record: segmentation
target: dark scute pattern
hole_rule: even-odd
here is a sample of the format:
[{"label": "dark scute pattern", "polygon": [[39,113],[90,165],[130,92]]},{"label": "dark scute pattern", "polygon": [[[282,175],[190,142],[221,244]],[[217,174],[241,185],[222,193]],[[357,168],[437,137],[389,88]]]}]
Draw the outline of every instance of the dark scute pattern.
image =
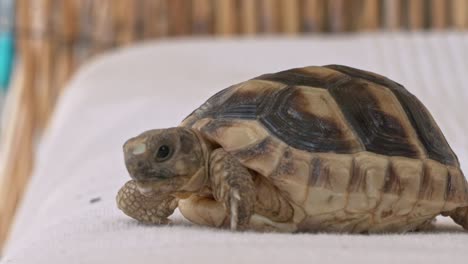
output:
[{"label": "dark scute pattern", "polygon": [[401,85],[389,79],[382,76],[378,76],[365,71],[360,70],[344,66],[336,65],[328,65],[327,67],[339,71],[352,77],[364,79],[387,87],[396,95],[403,107],[419,138],[426,150],[429,157],[444,164],[457,166],[459,165],[458,158],[450,147],[444,136],[430,114],[426,107],[413,95],[409,92]]},{"label": "dark scute pattern", "polygon": [[350,180],[347,189],[348,193],[365,192],[367,188],[366,189],[367,184],[365,172],[361,171],[361,168],[357,163],[356,159],[353,159],[352,172]]},{"label": "dark scute pattern", "polygon": [[424,163],[421,177],[421,181],[419,193],[418,198],[420,200],[431,200],[432,194],[432,185],[433,183],[429,168],[428,169],[427,163]]},{"label": "dark scute pattern", "polygon": [[400,179],[395,170],[393,166],[394,166],[393,163],[390,163],[387,168],[387,169],[385,177],[383,189],[383,193],[388,193],[395,194],[399,196],[400,196],[402,190],[401,185]]},{"label": "dark scute pattern", "polygon": [[256,119],[257,117],[257,105],[253,103],[249,104],[239,105],[233,105],[229,107],[227,107],[218,112],[214,113],[214,116],[218,118],[229,118],[236,119],[234,118],[247,119]]},{"label": "dark scute pattern", "polygon": [[273,142],[271,138],[267,137],[257,144],[245,148],[234,152],[232,153],[233,155],[241,160],[249,160],[264,154],[269,150],[271,150],[271,149]]},{"label": "dark scute pattern", "polygon": [[289,86],[297,86],[301,85],[305,86],[309,86],[317,88],[327,88],[335,82],[340,81],[341,78],[338,77],[332,80],[324,78],[318,75],[314,77],[313,73],[304,71],[299,68],[297,68],[270,74],[265,74],[255,78],[259,80],[264,80],[277,82],[285,84]]},{"label": "dark scute pattern", "polygon": [[221,104],[218,104],[217,107],[213,108],[213,112],[210,113],[214,118],[243,119],[256,119],[259,114],[259,108],[262,103],[276,90],[273,86],[269,88],[266,88],[255,91],[245,91],[239,90],[234,93]]},{"label": "dark scute pattern", "polygon": [[211,135],[216,134],[216,133],[218,129],[231,127],[235,124],[228,119],[216,119],[214,120],[210,120],[209,123],[204,126],[203,126],[201,131],[209,135]]},{"label": "dark scute pattern", "polygon": [[322,163],[320,158],[318,157],[316,157],[312,159],[311,164],[310,164],[312,168],[310,171],[310,173],[308,181],[308,185],[311,186],[316,186],[319,181],[321,175],[322,167]]},{"label": "dark scute pattern", "polygon": [[354,68],[346,66],[340,65],[327,65],[323,67],[335,70],[354,78],[361,78],[380,85],[383,86],[391,88],[390,86],[397,86],[402,87],[402,85],[383,76],[379,76],[379,75]]},{"label": "dark scute pattern", "polygon": [[447,179],[447,183],[445,192],[444,197],[445,200],[451,200],[452,195],[454,192],[454,185],[452,181],[453,181],[453,177],[451,173],[449,172],[448,171]]},{"label": "dark scute pattern", "polygon": [[389,115],[382,110],[377,100],[370,91],[367,84],[357,79],[355,79],[328,90],[338,103],[342,110],[348,121],[359,136],[368,151],[384,155],[397,156],[403,156],[413,158],[419,158],[419,154],[414,145],[409,142],[407,133],[400,122],[396,117]]},{"label": "dark scute pattern", "polygon": [[198,117],[195,119],[189,124],[187,125],[191,126],[196,120],[211,116],[218,106],[223,104],[223,103],[227,98],[227,96],[232,90],[237,85],[233,85],[218,92],[212,96],[204,103],[198,108],[196,109],[184,119],[184,120],[192,116]]},{"label": "dark scute pattern", "polygon": [[196,116],[198,120],[207,117],[233,119],[256,119],[258,115],[258,107],[266,97],[276,89],[272,87],[269,89],[263,89],[256,91],[233,91],[240,85],[233,85],[217,93],[211,97],[200,107],[188,116]]},{"label": "dark scute pattern", "polygon": [[262,107],[262,113],[259,118],[261,123],[274,135],[289,145],[295,148],[312,152],[325,152],[350,153],[351,146],[347,140],[343,138],[343,132],[334,121],[319,117],[307,112],[302,109],[305,105],[301,94],[297,88],[293,87],[288,87],[278,91],[271,96],[270,100],[266,100]]},{"label": "dark scute pattern", "polygon": [[296,168],[294,165],[294,161],[292,153],[292,152],[289,146],[285,150],[282,158],[272,174],[273,177],[278,176],[282,176],[286,175],[290,176],[294,176],[296,172]]},{"label": "dark scute pattern", "polygon": [[420,140],[425,147],[430,158],[438,161],[444,164],[457,166],[459,165],[458,158],[449,145],[445,137],[424,105],[413,95],[406,91],[401,91],[396,94],[415,128]]},{"label": "dark scute pattern", "polygon": [[309,169],[309,171],[308,186],[313,187],[332,189],[333,189],[332,184],[330,181],[330,171],[328,167],[324,165],[320,157],[314,157],[309,164],[310,171]]}]

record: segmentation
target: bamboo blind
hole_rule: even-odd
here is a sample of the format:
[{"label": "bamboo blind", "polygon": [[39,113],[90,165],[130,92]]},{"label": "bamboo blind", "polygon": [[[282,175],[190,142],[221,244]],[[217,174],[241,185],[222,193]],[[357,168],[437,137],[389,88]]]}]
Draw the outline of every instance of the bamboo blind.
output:
[{"label": "bamboo blind", "polygon": [[206,36],[210,35],[223,36],[272,34],[286,34],[290,35],[384,30],[388,31],[403,30],[466,30],[468,26],[468,0],[17,0],[17,12],[16,31],[20,62],[17,67],[10,98],[11,118],[2,136],[2,152],[0,168],[0,245],[7,235],[17,204],[21,197],[33,165],[34,141],[45,127],[63,87],[74,71],[88,58],[103,51],[143,40],[187,35]]}]

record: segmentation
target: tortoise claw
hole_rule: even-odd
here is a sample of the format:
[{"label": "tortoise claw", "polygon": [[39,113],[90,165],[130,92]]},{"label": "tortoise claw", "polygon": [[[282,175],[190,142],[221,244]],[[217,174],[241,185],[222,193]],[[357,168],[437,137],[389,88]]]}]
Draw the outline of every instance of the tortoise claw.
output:
[{"label": "tortoise claw", "polygon": [[238,226],[239,218],[238,220],[239,214],[238,216],[239,207],[239,203],[241,199],[239,193],[240,192],[236,189],[232,189],[231,191],[230,198],[231,219],[230,224],[230,229],[234,231],[237,230]]}]

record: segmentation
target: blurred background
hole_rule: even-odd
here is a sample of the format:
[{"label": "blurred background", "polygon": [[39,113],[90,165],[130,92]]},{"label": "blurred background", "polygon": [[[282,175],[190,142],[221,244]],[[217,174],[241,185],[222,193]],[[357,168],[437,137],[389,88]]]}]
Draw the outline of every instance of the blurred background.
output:
[{"label": "blurred background", "polygon": [[0,185],[0,243],[5,238],[17,205],[20,200],[34,164],[34,150],[54,110],[55,104],[67,82],[78,68],[93,56],[109,50],[150,39],[201,37],[244,37],[274,35],[285,35],[289,36],[344,33],[351,34],[374,31],[460,31],[468,29],[468,0],[0,0],[0,104],[3,111],[1,136]]}]

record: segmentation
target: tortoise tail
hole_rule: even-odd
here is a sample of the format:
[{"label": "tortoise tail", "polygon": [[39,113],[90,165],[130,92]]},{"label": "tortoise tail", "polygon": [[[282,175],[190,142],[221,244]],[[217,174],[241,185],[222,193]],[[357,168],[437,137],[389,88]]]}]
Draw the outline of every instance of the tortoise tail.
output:
[{"label": "tortoise tail", "polygon": [[460,225],[466,230],[468,230],[468,206],[464,207],[460,207],[450,212],[450,216],[456,223]]}]

